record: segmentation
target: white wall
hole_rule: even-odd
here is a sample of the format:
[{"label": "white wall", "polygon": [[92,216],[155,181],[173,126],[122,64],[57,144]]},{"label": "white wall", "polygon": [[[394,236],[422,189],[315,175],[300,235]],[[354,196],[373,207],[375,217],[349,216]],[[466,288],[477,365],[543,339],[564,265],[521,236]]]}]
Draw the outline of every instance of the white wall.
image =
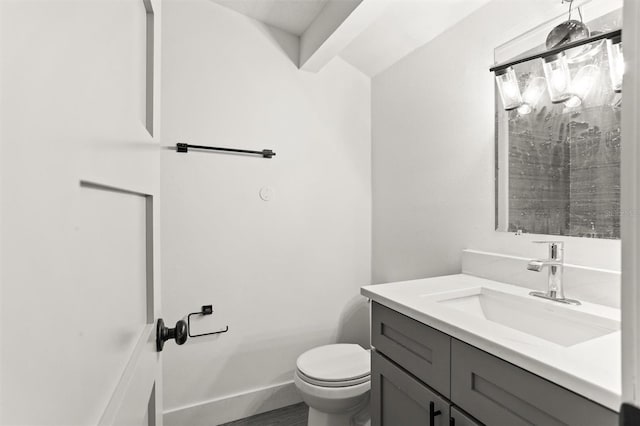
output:
[{"label": "white wall", "polygon": [[[462,248],[470,248],[527,257],[545,256],[545,249],[531,244],[539,235],[518,236],[494,231],[494,77],[488,70],[493,62],[493,49],[558,14],[560,2],[553,0],[528,1],[522,0],[494,0],[372,80],[373,226],[373,282],[385,282],[460,272]],[[560,238],[566,241],[566,262],[614,270],[620,270],[620,241]]]},{"label": "white wall", "polygon": [[[296,37],[269,28],[207,0],[166,0],[163,6],[163,140],[168,148],[178,142],[252,149],[272,148],[278,155],[272,159],[193,151],[183,155],[167,148],[162,157],[162,246],[164,318],[171,323],[204,304],[213,303],[214,315],[195,324],[198,332],[230,326],[230,332],[217,337],[192,339],[181,348],[168,343],[164,355],[166,424],[217,424],[223,417],[247,415],[284,403],[278,392],[289,392],[297,356],[313,346],[338,341],[368,342],[368,312],[358,288],[371,282],[370,79],[338,58],[317,75],[299,71],[291,59],[299,45]],[[273,200],[261,201],[258,190],[266,186],[273,188]]]}]

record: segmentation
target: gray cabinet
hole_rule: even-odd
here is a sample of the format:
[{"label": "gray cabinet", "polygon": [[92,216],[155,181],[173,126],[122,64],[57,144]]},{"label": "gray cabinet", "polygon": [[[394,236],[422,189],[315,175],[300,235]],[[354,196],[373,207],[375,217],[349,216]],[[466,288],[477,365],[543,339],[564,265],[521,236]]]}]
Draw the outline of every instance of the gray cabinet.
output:
[{"label": "gray cabinet", "polygon": [[372,350],[371,402],[372,426],[444,426],[449,425],[449,402],[438,395],[414,377],[378,353]]},{"label": "gray cabinet", "polygon": [[482,426],[481,423],[477,422],[469,416],[460,411],[457,407],[453,406],[450,409],[450,426]]},{"label": "gray cabinet", "polygon": [[409,372],[443,395],[449,398],[450,390],[450,344],[451,338],[447,335],[377,303],[372,302],[372,344],[377,350],[396,362]]},{"label": "gray cabinet", "polygon": [[429,417],[430,408],[441,412],[434,419],[433,425],[477,426],[484,424],[492,426],[556,425],[595,426],[615,426],[618,421],[618,414],[596,403],[479,349],[457,340],[439,331],[374,302],[372,306],[372,393],[372,426],[392,426],[431,425]]},{"label": "gray cabinet", "polygon": [[550,426],[570,425],[583,426],[598,426],[617,425],[617,414],[595,403],[529,372],[467,344],[453,339],[451,347],[451,399],[457,404],[482,422],[494,426],[523,426],[532,424]]}]

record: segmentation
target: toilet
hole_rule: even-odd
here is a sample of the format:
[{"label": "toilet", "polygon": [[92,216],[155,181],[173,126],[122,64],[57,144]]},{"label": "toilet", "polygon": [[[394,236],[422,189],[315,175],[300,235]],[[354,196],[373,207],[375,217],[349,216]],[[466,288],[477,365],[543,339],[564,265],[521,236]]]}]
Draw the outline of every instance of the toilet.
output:
[{"label": "toilet", "polygon": [[294,379],[295,384],[309,408],[308,426],[370,426],[369,405],[369,396],[371,384],[370,371],[370,351],[356,344],[333,344],[317,347],[309,350],[298,357]]}]

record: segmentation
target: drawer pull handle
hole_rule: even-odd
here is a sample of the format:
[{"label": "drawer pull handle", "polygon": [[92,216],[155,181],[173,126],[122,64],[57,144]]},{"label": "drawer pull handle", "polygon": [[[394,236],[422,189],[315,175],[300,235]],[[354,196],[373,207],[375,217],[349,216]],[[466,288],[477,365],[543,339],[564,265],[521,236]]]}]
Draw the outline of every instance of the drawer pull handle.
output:
[{"label": "drawer pull handle", "polygon": [[429,404],[429,416],[430,426],[435,426],[435,417],[441,414],[442,414],[441,410],[435,410],[435,404],[432,400]]}]

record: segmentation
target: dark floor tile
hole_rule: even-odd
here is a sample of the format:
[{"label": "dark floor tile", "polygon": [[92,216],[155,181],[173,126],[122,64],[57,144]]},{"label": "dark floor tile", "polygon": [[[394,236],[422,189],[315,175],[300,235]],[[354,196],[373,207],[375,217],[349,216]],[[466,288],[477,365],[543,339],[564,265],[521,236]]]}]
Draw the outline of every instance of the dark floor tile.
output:
[{"label": "dark floor tile", "polygon": [[307,426],[308,408],[305,403],[301,403],[289,406],[279,409],[260,414],[221,425],[218,426]]}]

